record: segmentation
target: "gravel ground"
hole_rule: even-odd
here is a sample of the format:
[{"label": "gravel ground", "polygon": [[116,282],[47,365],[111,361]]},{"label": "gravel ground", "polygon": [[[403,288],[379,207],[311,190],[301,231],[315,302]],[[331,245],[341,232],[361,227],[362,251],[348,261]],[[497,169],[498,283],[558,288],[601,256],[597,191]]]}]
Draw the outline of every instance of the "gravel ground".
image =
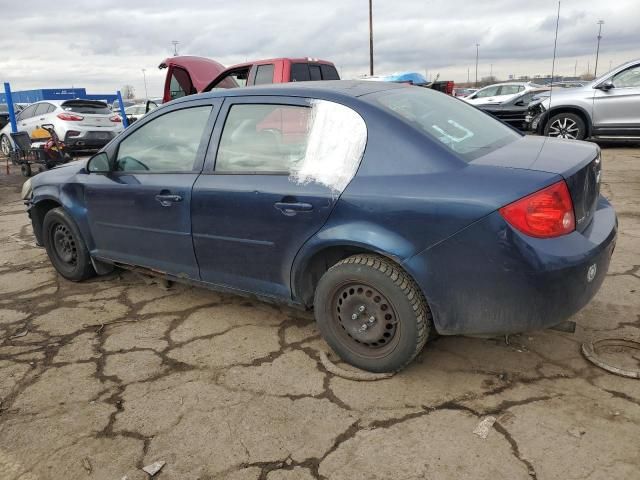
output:
[{"label": "gravel ground", "polygon": [[[433,340],[410,367],[390,379],[368,382],[348,380],[329,373],[320,362],[319,351],[327,351],[310,315],[233,296],[178,285],[168,289],[147,278],[126,271],[77,285],[57,277],[43,250],[35,247],[23,206],[18,198],[21,179],[17,171],[0,177],[0,480],[75,479],[135,480],[149,478],[140,468],[158,460],[166,462],[156,479],[480,479],[640,479],[640,381],[615,376],[586,362],[579,351],[583,341],[608,337],[640,338],[640,148],[604,147],[604,193],[615,204],[620,220],[620,234],[608,277],[596,298],[573,319],[579,323],[575,334],[546,331],[512,336],[508,345],[504,340],[450,337]],[[484,439],[472,432],[488,416],[497,418]]]}]

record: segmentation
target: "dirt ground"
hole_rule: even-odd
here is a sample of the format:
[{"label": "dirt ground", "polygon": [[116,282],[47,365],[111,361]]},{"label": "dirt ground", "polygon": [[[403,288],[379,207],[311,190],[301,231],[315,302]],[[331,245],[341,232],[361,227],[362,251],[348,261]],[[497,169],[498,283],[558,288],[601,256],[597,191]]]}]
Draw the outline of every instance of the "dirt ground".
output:
[{"label": "dirt ground", "polygon": [[[640,479],[640,381],[615,376],[588,363],[579,352],[583,341],[609,337],[640,338],[640,148],[604,147],[604,192],[617,208],[621,229],[609,274],[598,296],[573,319],[579,323],[575,334],[546,331],[512,336],[508,345],[503,339],[440,338],[430,343],[411,366],[393,378],[371,382],[349,380],[330,374],[319,361],[319,352],[328,348],[319,336],[310,315],[245,299],[182,286],[167,288],[133,273],[120,272],[79,285],[57,277],[43,250],[35,247],[19,193],[22,177],[0,175],[0,480],[69,479],[135,480],[149,478],[140,468],[158,460],[166,462],[157,479],[479,479]],[[472,432],[487,415],[498,418],[484,439]]]}]

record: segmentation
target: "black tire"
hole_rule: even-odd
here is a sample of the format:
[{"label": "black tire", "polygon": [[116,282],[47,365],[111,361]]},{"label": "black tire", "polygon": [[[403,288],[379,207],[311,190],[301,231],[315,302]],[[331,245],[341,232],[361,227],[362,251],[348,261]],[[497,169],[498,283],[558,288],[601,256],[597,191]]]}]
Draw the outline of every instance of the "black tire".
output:
[{"label": "black tire", "polygon": [[[0,152],[3,155],[8,157],[11,156],[11,150],[12,152],[11,144],[8,137],[4,134],[0,136]],[[15,163],[12,158],[12,163],[16,164]]]},{"label": "black tire", "polygon": [[96,274],[90,259],[89,252],[77,226],[70,216],[61,208],[55,208],[46,213],[43,223],[43,235],[44,245],[51,262],[58,273],[68,280],[77,282],[90,278]]},{"label": "black tire", "polygon": [[30,164],[26,163],[23,163],[21,166],[21,172],[24,177],[28,177],[32,176],[32,170]]},{"label": "black tire", "polygon": [[406,366],[420,353],[433,329],[432,316],[424,296],[412,278],[396,264],[381,256],[369,254],[359,254],[340,261],[322,276],[315,291],[314,303],[315,317],[322,335],[329,345],[343,360],[352,365],[371,372],[396,372]]},{"label": "black tire", "polygon": [[552,137],[569,139],[582,140],[586,137],[586,126],[584,120],[578,115],[571,113],[560,113],[554,116],[546,123],[544,130],[544,135]]}]

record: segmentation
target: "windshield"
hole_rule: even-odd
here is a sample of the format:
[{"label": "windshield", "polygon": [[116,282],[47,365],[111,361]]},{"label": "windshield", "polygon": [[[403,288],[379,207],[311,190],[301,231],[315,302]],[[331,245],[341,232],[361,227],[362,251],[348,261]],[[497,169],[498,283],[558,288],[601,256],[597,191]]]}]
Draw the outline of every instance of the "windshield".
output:
[{"label": "windshield", "polygon": [[377,96],[377,102],[393,114],[398,116],[410,125],[418,129],[430,138],[443,144],[453,153],[463,160],[468,162],[493,151],[522,137],[513,130],[492,117],[460,100],[432,90],[420,87],[407,87],[383,92]]}]

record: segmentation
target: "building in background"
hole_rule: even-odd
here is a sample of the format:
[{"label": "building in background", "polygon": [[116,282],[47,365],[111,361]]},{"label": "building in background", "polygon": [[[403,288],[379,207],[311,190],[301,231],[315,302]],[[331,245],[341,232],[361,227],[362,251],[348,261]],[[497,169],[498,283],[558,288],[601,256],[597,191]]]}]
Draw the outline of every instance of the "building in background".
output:
[{"label": "building in background", "polygon": [[[12,92],[13,103],[31,103],[44,100],[58,100],[81,99],[100,100],[110,104],[117,98],[116,94],[87,94],[86,88],[58,88],[54,89],[39,89],[19,91]],[[0,104],[7,104],[4,92],[0,93]]]}]

